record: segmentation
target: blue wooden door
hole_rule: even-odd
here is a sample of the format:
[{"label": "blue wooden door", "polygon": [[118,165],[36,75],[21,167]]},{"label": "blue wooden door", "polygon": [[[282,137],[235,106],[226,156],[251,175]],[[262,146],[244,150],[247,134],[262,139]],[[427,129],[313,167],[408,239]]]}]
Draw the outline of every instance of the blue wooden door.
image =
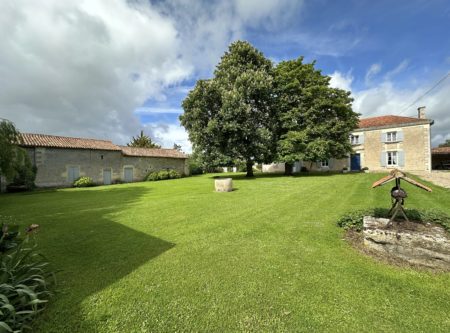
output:
[{"label": "blue wooden door", "polygon": [[351,170],[354,171],[359,171],[361,169],[360,158],[360,154],[352,154],[351,157]]}]

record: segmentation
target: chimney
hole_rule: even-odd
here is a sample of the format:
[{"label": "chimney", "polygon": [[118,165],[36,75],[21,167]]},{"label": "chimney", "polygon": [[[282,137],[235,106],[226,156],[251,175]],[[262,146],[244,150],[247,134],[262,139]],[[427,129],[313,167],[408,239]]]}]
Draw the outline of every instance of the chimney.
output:
[{"label": "chimney", "polygon": [[424,106],[420,107],[418,109],[418,118],[421,119],[426,119],[426,117],[425,113],[426,107]]}]

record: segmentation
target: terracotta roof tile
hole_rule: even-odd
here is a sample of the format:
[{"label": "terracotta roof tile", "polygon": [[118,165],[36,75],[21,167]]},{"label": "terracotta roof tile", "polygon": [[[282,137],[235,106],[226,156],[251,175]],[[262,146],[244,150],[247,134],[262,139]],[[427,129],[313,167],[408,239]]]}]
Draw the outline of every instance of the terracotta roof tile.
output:
[{"label": "terracotta roof tile", "polygon": [[435,147],[437,148],[432,148],[432,154],[450,154],[450,147]]},{"label": "terracotta roof tile", "polygon": [[22,141],[20,145],[24,147],[42,147],[57,148],[80,149],[103,150],[121,151],[124,156],[149,157],[155,157],[178,158],[186,159],[188,156],[181,152],[174,149],[159,149],[139,148],[115,145],[111,141],[103,140],[79,138],[67,137],[41,134],[21,133]]},{"label": "terracotta roof tile", "polygon": [[185,159],[189,157],[180,151],[173,149],[165,149],[141,148],[135,147],[121,146],[122,151],[123,155],[127,156],[150,157],[157,157],[180,158]]},{"label": "terracotta roof tile", "polygon": [[428,123],[432,123],[432,120],[428,119],[422,119],[411,117],[406,117],[390,115],[386,115],[388,116],[383,116],[367,118],[360,119],[358,128],[362,129],[367,128],[386,127],[398,125],[414,124],[418,124],[422,123],[424,124]]},{"label": "terracotta roof tile", "polygon": [[119,151],[122,149],[110,141],[105,140],[89,139],[58,136],[39,134],[23,133],[21,134],[22,140],[22,146],[35,147],[43,147],[66,148],[88,149],[109,150],[114,150]]}]

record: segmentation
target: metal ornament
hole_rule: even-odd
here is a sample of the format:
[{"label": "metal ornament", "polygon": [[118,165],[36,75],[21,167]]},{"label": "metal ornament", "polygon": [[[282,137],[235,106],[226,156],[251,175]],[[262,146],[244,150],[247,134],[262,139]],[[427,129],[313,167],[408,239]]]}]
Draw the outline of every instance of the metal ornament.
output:
[{"label": "metal ornament", "polygon": [[408,177],[404,173],[397,169],[393,169],[389,175],[384,177],[377,181],[372,184],[372,188],[378,187],[395,180],[395,186],[391,190],[391,194],[392,206],[389,212],[390,218],[390,222],[394,221],[396,217],[399,213],[403,216],[405,220],[409,221],[406,215],[405,211],[403,207],[404,201],[407,196],[407,194],[405,190],[401,188],[400,183],[401,179],[405,180],[405,181],[429,192],[432,192],[432,189]]}]

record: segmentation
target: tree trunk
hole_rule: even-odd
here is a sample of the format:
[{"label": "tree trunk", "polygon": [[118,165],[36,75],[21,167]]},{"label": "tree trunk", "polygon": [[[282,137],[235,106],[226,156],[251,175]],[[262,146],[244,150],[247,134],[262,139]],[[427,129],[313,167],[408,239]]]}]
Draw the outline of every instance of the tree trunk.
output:
[{"label": "tree trunk", "polygon": [[284,174],[288,176],[292,175],[293,171],[293,163],[287,162],[285,164],[285,170]]},{"label": "tree trunk", "polygon": [[251,177],[255,176],[253,174],[253,162],[251,161],[247,161],[246,164],[246,177]]}]

